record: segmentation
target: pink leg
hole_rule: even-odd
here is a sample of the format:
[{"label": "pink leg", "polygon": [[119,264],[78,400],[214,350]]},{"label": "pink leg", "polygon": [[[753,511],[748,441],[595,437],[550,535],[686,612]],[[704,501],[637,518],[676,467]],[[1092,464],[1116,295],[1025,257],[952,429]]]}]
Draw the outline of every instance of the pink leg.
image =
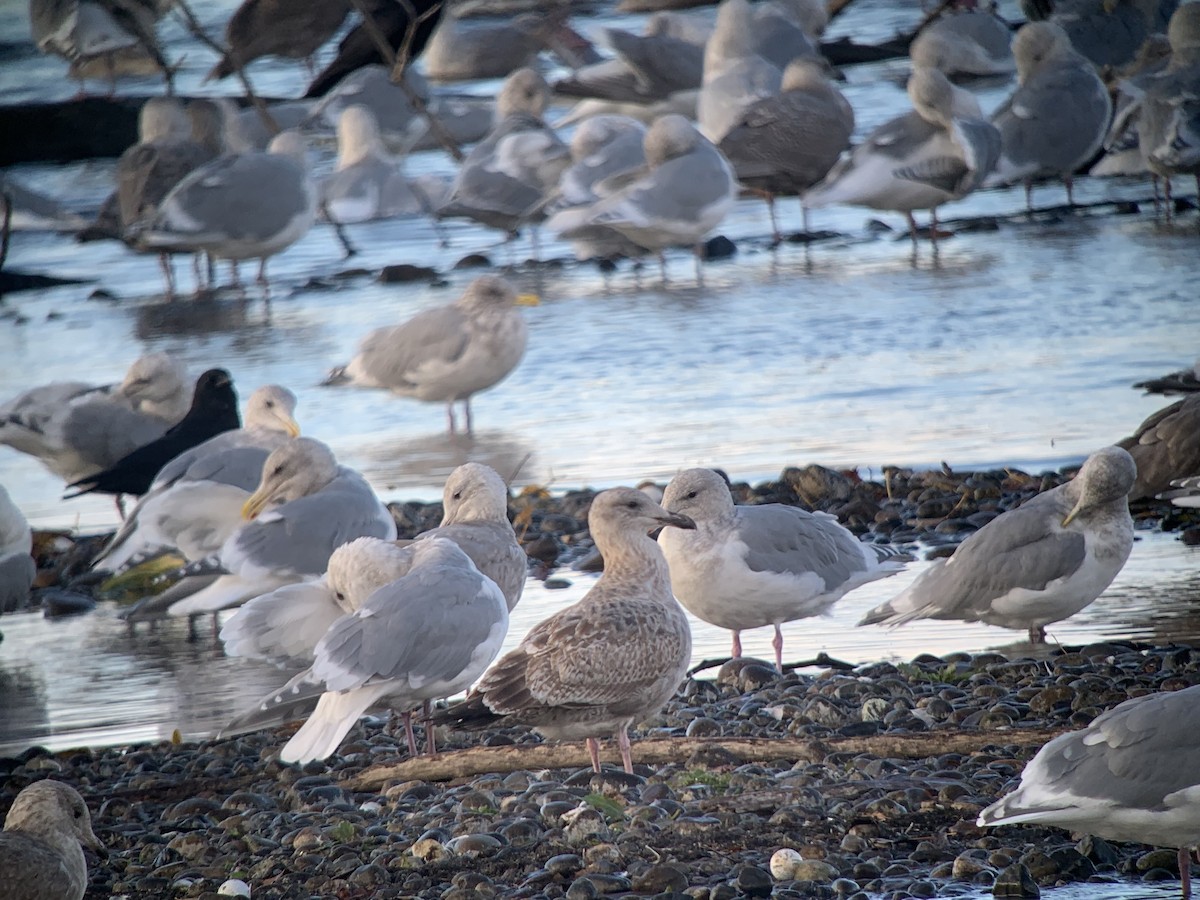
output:
[{"label": "pink leg", "polygon": [[774,627],[774,637],[772,643],[775,653],[776,669],[781,674],[783,673],[782,656],[783,638],[780,625],[776,624]]},{"label": "pink leg", "polygon": [[906,216],[909,228],[910,238],[915,249],[918,241],[917,230],[917,224],[911,211],[906,213]]},{"label": "pink leg", "polygon": [[401,716],[404,723],[406,735],[410,756],[414,758],[418,755],[412,723],[412,711],[405,711]]},{"label": "pink leg", "polygon": [[618,745],[621,754],[624,770],[627,774],[633,774],[633,765],[631,755],[631,745],[628,733],[628,725],[622,725],[619,730],[617,735]]},{"label": "pink leg", "polygon": [[1032,213],[1033,209],[1032,204],[1032,180],[1026,180],[1024,184],[1027,210],[1028,213]]},{"label": "pink leg", "polygon": [[599,747],[598,740],[593,737],[586,738],[586,743],[591,759],[593,770],[597,773],[601,773],[601,768],[599,756]]},{"label": "pink leg", "polygon": [[448,432],[452,435],[457,433],[457,428],[454,411],[454,401],[452,400],[447,403],[447,412]]},{"label": "pink leg", "polygon": [[1189,848],[1179,848],[1177,858],[1181,881],[1181,897],[1186,900],[1191,897],[1190,866],[1190,859],[1191,853]]},{"label": "pink leg", "polygon": [[740,639],[740,631],[733,631],[733,639],[731,653],[732,658],[738,658],[742,656],[742,647]]},{"label": "pink leg", "polygon": [[1064,177],[1067,195],[1068,205],[1073,207],[1075,204],[1073,198],[1073,180],[1070,176]]},{"label": "pink leg", "polygon": [[470,397],[468,396],[464,401],[465,427],[465,432],[468,436],[473,434],[473,421],[470,403]]},{"label": "pink leg", "polygon": [[426,752],[429,757],[435,757],[437,753],[435,739],[435,727],[431,720],[431,702],[427,699],[423,705],[423,713],[425,725],[425,732],[427,744],[427,748]]}]

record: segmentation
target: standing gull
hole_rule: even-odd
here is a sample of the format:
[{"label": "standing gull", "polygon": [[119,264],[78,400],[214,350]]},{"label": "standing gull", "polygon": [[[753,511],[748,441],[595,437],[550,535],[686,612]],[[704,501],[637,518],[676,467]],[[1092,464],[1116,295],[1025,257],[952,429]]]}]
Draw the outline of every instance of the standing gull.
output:
[{"label": "standing gull", "polygon": [[910,45],[909,54],[914,66],[937,68],[950,78],[1007,75],[1016,70],[1011,45],[1011,32],[1007,24],[990,9],[973,9],[974,0],[970,0],[970,4],[958,0],[950,5],[953,11],[939,16],[922,29]]},{"label": "standing gull", "polygon": [[36,782],[22,789],[8,810],[0,836],[0,878],[6,900],[82,900],[88,886],[87,863],[80,845],[98,849],[103,846],[92,830],[90,814],[84,801],[75,789],[64,783],[47,779]]},{"label": "standing gull", "polygon": [[449,433],[457,433],[454,403],[464,401],[465,433],[472,433],[471,395],[497,384],[514,370],[524,355],[528,331],[522,316],[514,307],[519,300],[511,285],[499,276],[484,275],[472,282],[455,303],[421,312],[401,325],[377,329],[366,336],[349,364],[335,368],[325,383],[331,385],[350,383],[359,386],[384,389],[427,402],[446,402]]},{"label": "standing gull", "polygon": [[18,507],[14,504],[5,488],[0,484],[0,614],[11,612],[21,608],[27,599],[36,573],[36,566],[32,556],[32,535],[28,523]]},{"label": "standing gull", "polygon": [[758,100],[775,95],[780,87],[784,62],[769,61],[762,56],[755,35],[760,33],[754,24],[754,13],[747,0],[724,0],[718,7],[715,27],[705,46],[701,88],[697,99],[696,118],[698,130],[709,140],[719,142],[736,122],[743,109]]},{"label": "standing gull", "polygon": [[667,512],[639,491],[618,487],[595,496],[588,515],[589,529],[606,566],[599,580],[580,601],[534,626],[517,648],[504,655],[483,677],[465,700],[435,715],[433,721],[480,728],[501,720],[528,725],[547,738],[565,740],[586,739],[594,770],[600,772],[598,736],[615,732],[625,771],[633,773],[628,727],[659,711],[677,690],[690,661],[692,640],[686,615],[672,596],[667,563],[648,531],[664,526],[695,528],[689,518]]},{"label": "standing gull", "polygon": [[411,70],[404,74],[405,85],[393,83],[388,70],[379,64],[364,67],[349,75],[312,108],[306,118],[305,126],[320,126],[340,130],[342,114],[352,106],[366,107],[373,116],[380,136],[389,150],[396,153],[406,153],[426,129],[427,123],[417,112],[409,98],[406,88],[425,103],[431,102],[428,85],[424,78]]},{"label": "standing gull", "polygon": [[1043,746],[1023,770],[1018,788],[980,812],[977,825],[1032,824],[1051,825],[1114,840],[1177,848],[1183,898],[1190,897],[1190,852],[1200,846],[1200,749],[1195,738],[1200,731],[1200,685],[1173,692],[1163,692],[1134,697],[1101,714],[1084,729],[1060,735]]},{"label": "standing gull", "polygon": [[396,161],[387,156],[373,113],[366,106],[352,105],[342,112],[338,124],[338,155],[335,169],[320,185],[322,209],[335,223],[355,223],[406,215],[413,215],[428,211],[429,205],[408,182]]},{"label": "standing gull", "polygon": [[674,594],[688,611],[707,622],[733,631],[732,657],[742,656],[740,633],[744,629],[773,625],[776,668],[783,671],[781,623],[823,614],[845,594],[866,583],[897,573],[903,565],[887,559],[897,554],[893,550],[861,542],[830,515],[779,504],[735,506],[727,482],[714,470],[698,468],[682,471],[667,485],[661,505],[670,512],[687,516],[697,524],[694,531],[664,529],[657,540],[669,564]]},{"label": "standing gull", "polygon": [[1148,417],[1132,435],[1120,441],[1118,445],[1128,451],[1137,465],[1137,476],[1130,495],[1131,500],[1154,496],[1168,489],[1173,480],[1200,474],[1200,395],[1192,394],[1167,406]]},{"label": "standing gull", "polygon": [[270,56],[308,60],[312,72],[312,60],[317,50],[338,31],[350,11],[352,4],[346,0],[308,0],[298,3],[287,0],[243,0],[230,18],[225,29],[225,40],[228,51],[206,76],[205,80],[220,80],[259,58]]},{"label": "standing gull", "polygon": [[[418,542],[405,549],[364,537],[338,549],[330,560],[327,583],[345,613],[332,622],[315,646],[313,664],[275,695],[283,702],[291,690],[312,683],[324,688],[313,713],[280,751],[281,761],[303,763],[331,756],[352,726],[369,707],[383,701],[404,714],[410,751],[415,757],[416,747],[411,727],[411,710],[420,704],[458,694],[478,678],[499,651],[508,629],[508,610],[501,590],[474,566],[467,555],[452,541],[438,538]],[[429,753],[434,753],[431,724],[427,729]]]},{"label": "standing gull", "polygon": [[917,619],[943,619],[985,623],[1008,628],[1027,628],[1033,644],[1045,640],[1045,626],[1069,617],[1092,603],[1112,582],[1130,555],[1134,531],[1126,500],[1137,473],[1132,457],[1119,447],[1108,447],[1092,453],[1073,480],[1034,497],[1017,508],[1003,513],[966,538],[949,559],[937,559],[900,595],[872,610],[858,623],[899,625]]}]

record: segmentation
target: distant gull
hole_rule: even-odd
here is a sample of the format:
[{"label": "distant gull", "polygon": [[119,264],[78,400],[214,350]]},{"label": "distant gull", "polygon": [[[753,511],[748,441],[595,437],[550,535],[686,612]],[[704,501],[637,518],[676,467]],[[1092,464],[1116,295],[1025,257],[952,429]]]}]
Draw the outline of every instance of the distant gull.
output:
[{"label": "distant gull", "polygon": [[1063,29],[1072,46],[1096,68],[1120,66],[1131,60],[1148,37],[1165,29],[1168,18],[1179,0],[1020,0],[1020,6],[1030,22],[1045,20]]},{"label": "distant gull", "polygon": [[1117,443],[1129,452],[1137,466],[1137,477],[1132,487],[1131,500],[1154,496],[1168,489],[1174,480],[1200,474],[1200,394],[1192,394],[1159,410],[1147,418],[1130,436]]},{"label": "distant gull", "polygon": [[776,95],[780,88],[783,68],[791,59],[782,63],[764,58],[759,52],[761,48],[754,35],[759,34],[754,22],[755,15],[747,0],[724,0],[718,7],[715,27],[705,46],[702,82],[696,105],[696,119],[698,131],[717,144],[735,124],[743,109],[756,101]]},{"label": "distant gull", "polygon": [[0,613],[12,612],[22,607],[27,599],[36,573],[36,566],[32,556],[32,534],[25,517],[11,499],[6,489],[0,484]]},{"label": "distant gull", "polygon": [[452,11],[442,16],[425,49],[423,63],[425,74],[434,81],[446,82],[504,78],[516,70],[532,63],[539,52],[546,48],[550,36],[562,25],[563,15],[552,10],[546,12],[526,13],[507,19],[468,23]]},{"label": "distant gull", "polygon": [[104,58],[104,72],[109,78],[111,96],[118,73],[118,58],[122,52],[135,50],[150,57],[157,69],[170,79],[171,70],[163,56],[155,32],[156,22],[172,5],[164,0],[30,0],[29,9],[32,39],[40,52],[57,54],[72,63],[71,76],[79,79],[82,93],[85,74],[81,66],[96,58]]},{"label": "distant gull", "polygon": [[909,54],[914,66],[937,68],[949,77],[971,77],[1007,75],[1015,71],[1015,63],[1011,47],[1012,34],[1007,24],[990,9],[974,9],[962,2],[951,4],[952,12],[943,13],[922,29],[910,45]]},{"label": "distant gull", "polygon": [[453,404],[464,402],[465,434],[473,431],[470,397],[497,384],[515,369],[524,356],[528,331],[521,313],[514,307],[519,298],[510,284],[500,276],[485,275],[474,280],[455,303],[426,310],[400,325],[376,329],[367,335],[348,364],[333,369],[325,383],[329,385],[352,384],[363,387],[379,388],[427,402],[445,402],[449,432],[457,431]]},{"label": "distant gull", "polygon": [[106,469],[142,445],[160,437],[188,411],[189,395],[184,373],[178,360],[163,352],[142,356],[131,365],[120,386],[96,386],[80,382],[56,382],[30,389],[0,407],[0,442],[39,459],[50,471],[71,482]]},{"label": "distant gull", "polygon": [[1130,555],[1134,533],[1127,498],[1137,473],[1132,457],[1119,447],[1108,447],[1092,453],[1072,481],[1035,496],[1017,508],[1004,512],[967,537],[949,558],[936,559],[903,593],[870,611],[858,625],[879,624],[900,625],[920,618],[981,622],[1002,627],[1028,629],[1031,643],[1044,642],[1046,625],[1068,618],[1092,603],[1112,582]]},{"label": "distant gull", "polygon": [[692,641],[686,614],[672,596],[667,563],[648,531],[661,527],[695,528],[690,519],[667,512],[639,491],[620,487],[596,495],[587,516],[590,532],[606,566],[598,581],[579,602],[549,617],[530,630],[519,646],[499,659],[464,700],[433,716],[435,722],[478,728],[499,722],[526,724],[547,738],[562,740],[586,739],[594,770],[600,772],[598,736],[615,733],[626,773],[633,770],[628,728],[660,710],[680,686],[690,661]]},{"label": "distant gull", "polygon": [[[343,112],[353,106],[366,107],[372,114],[381,137],[389,150],[395,153],[406,153],[427,127],[425,119],[417,113],[404,87],[393,82],[387,69],[380,65],[370,65],[362,68],[349,75],[313,106],[307,118],[308,125],[319,124],[331,129],[339,129]],[[428,84],[420,74],[410,70],[404,74],[405,83],[411,92],[424,101],[430,101]]]},{"label": "distant gull", "polygon": [[[436,538],[403,549],[364,537],[338,549],[330,559],[327,581],[346,613],[335,620],[316,644],[312,666],[276,694],[283,702],[291,689],[312,682],[324,688],[315,710],[280,751],[280,761],[303,763],[331,756],[355,722],[370,706],[383,702],[405,714],[410,753],[417,753],[409,714],[417,705],[459,693],[478,678],[499,651],[508,630],[508,611],[501,590],[477,569],[454,541]],[[434,752],[430,726],[428,752]]]},{"label": "distant gull", "polygon": [[87,865],[81,845],[99,849],[103,846],[92,830],[90,813],[83,799],[75,789],[64,783],[44,778],[22,789],[9,808],[0,837],[0,878],[6,900],[82,900],[88,887]]},{"label": "distant gull", "polygon": [[742,656],[740,631],[773,624],[776,668],[782,672],[782,623],[827,613],[836,601],[863,584],[898,573],[904,566],[890,559],[896,550],[862,542],[827,513],[812,513],[784,504],[735,505],[726,481],[714,470],[697,468],[678,473],[667,486],[661,503],[669,512],[686,516],[696,522],[695,530],[664,529],[657,539],[670,567],[672,589],[682,605],[701,620],[733,631],[732,657]]},{"label": "distant gull", "polygon": [[1177,848],[1183,898],[1190,896],[1190,855],[1200,844],[1200,754],[1195,737],[1200,731],[1200,685],[1176,691],[1166,691],[1134,697],[1097,716],[1086,728],[1060,735],[1044,745],[1022,771],[1019,787],[983,810],[978,816],[978,826],[1017,824],[1050,825],[1111,840]]},{"label": "distant gull", "polygon": [[[260,484],[241,509],[244,522],[211,558],[184,569],[185,580],[163,592],[181,598],[167,609],[170,616],[185,616],[231,608],[280,586],[320,578],[334,549],[360,536],[394,540],[396,533],[393,517],[359,473],[339,465],[327,446],[311,438],[297,437],[271,452],[264,464]],[[192,593],[197,579],[214,574],[220,575],[213,582]]]},{"label": "distant gull", "polygon": [[1147,394],[1161,394],[1166,396],[1183,395],[1200,392],[1200,358],[1189,368],[1176,371],[1161,376],[1132,384],[1134,388],[1143,390]]},{"label": "distant gull", "polygon": [[1174,505],[1185,508],[1200,509],[1200,475],[1173,479],[1169,489],[1157,495],[1160,499],[1168,500]]},{"label": "distant gull", "polygon": [[977,103],[969,93],[952,85],[937,69],[917,68],[910,77],[907,90],[914,109],[879,125],[803,199],[810,206],[845,204],[903,212],[907,217],[911,238],[916,242],[917,232],[913,210],[930,209],[932,240],[937,241],[937,208],[944,203],[963,198],[978,188],[992,169],[1002,150],[998,130],[983,119]]},{"label": "distant gull", "polygon": [[308,0],[300,4],[287,0],[243,0],[226,23],[225,38],[228,51],[206,76],[205,80],[220,80],[260,58],[270,56],[307,60],[312,72],[312,61],[318,49],[334,36],[353,7],[347,0]]},{"label": "distant gull", "polygon": [[1061,178],[1066,186],[1068,203],[1073,204],[1073,173],[1100,150],[1110,122],[1113,105],[1107,88],[1089,61],[1074,50],[1064,30],[1050,22],[1032,22],[1023,26],[1014,39],[1013,48],[1019,83],[1015,91],[991,116],[1002,137],[1002,152],[988,185],[1021,182],[1025,185],[1027,208],[1031,208],[1032,183],[1035,179],[1052,176]]},{"label": "distant gull", "polygon": [[78,489],[73,493],[64,495],[64,500],[94,492],[112,494],[119,498],[123,494],[140,495],[146,493],[160,469],[179,454],[221,432],[240,427],[236,396],[229,373],[222,369],[211,369],[202,374],[197,380],[190,407],[182,419],[159,437],[136,448],[103,470],[71,482],[66,487]]},{"label": "distant gull", "polygon": [[1158,194],[1158,176],[1150,171],[1141,143],[1139,134],[1142,104],[1147,86],[1166,68],[1172,55],[1170,42],[1164,33],[1147,39],[1132,62],[1113,75],[1116,81],[1113,97],[1114,110],[1112,120],[1104,140],[1104,154],[1088,171],[1089,176],[1102,177],[1150,174],[1157,206]]},{"label": "distant gull", "polygon": [[430,205],[405,178],[398,161],[390,158],[385,151],[373,113],[366,106],[352,105],[343,110],[338,125],[338,156],[335,170],[321,182],[320,190],[323,209],[337,223],[356,223],[399,216],[414,215],[430,211]]},{"label": "distant gull", "polygon": [[84,220],[77,214],[67,209],[55,198],[30,188],[14,178],[7,172],[0,172],[0,196],[4,197],[10,205],[11,211],[10,228],[14,231],[39,231],[72,232],[87,226]]},{"label": "distant gull", "polygon": [[300,433],[294,417],[296,398],[289,390],[273,384],[257,388],[247,400],[244,427],[227,430],[177,455],[158,472],[148,492],[142,497],[99,557],[93,563],[93,567],[120,572],[127,564],[163,549],[177,549],[187,560],[199,560],[215,552],[241,523],[241,508],[260,481],[263,464],[270,453]]},{"label": "distant gull", "polygon": [[303,138],[290,130],[274,137],[267,151],[225,155],[193,171],[173,188],[137,238],[139,245],[152,249],[203,251],[215,257],[228,260],[260,259],[258,281],[265,285],[268,258],[286,249],[305,235],[313,223],[316,211],[316,192],[309,175]]}]

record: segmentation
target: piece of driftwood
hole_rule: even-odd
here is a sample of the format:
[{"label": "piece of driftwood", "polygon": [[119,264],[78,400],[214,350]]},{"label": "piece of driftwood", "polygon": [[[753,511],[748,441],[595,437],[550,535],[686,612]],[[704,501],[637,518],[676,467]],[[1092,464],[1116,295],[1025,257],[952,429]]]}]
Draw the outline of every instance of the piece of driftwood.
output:
[{"label": "piece of driftwood", "polygon": [[[1029,747],[1040,746],[1063,729],[1034,728],[1009,731],[943,731],[830,738],[823,740],[804,738],[652,738],[633,743],[634,763],[660,764],[672,762],[684,763],[696,754],[715,754],[741,763],[777,760],[819,760],[831,753],[871,754],[879,757],[920,759],[947,753],[970,753],[988,745]],[[376,789],[388,781],[446,781],[530,769],[566,769],[590,766],[590,759],[583,741],[494,747],[481,747],[406,760],[400,763],[376,765],[342,782],[343,788],[359,791]],[[615,743],[606,741],[601,744],[601,760],[619,765],[621,760]]]}]

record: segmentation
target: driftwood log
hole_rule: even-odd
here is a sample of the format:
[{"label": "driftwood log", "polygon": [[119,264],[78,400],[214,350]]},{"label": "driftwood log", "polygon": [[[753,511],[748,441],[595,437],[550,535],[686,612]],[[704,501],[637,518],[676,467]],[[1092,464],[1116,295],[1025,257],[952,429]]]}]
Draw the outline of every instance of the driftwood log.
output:
[{"label": "driftwood log", "polygon": [[[922,733],[831,738],[826,740],[799,738],[654,738],[635,742],[632,749],[635,762],[653,764],[676,762],[705,766],[778,760],[817,761],[832,753],[869,754],[885,758],[919,759],[949,753],[970,753],[986,746],[1037,747],[1065,729],[1034,728],[1009,731],[938,731]],[[374,766],[343,781],[342,786],[355,791],[375,790],[388,781],[448,781],[488,774],[500,774],[519,770],[577,768],[591,765],[584,743],[580,742],[490,747],[480,747]],[[620,759],[615,743],[605,742],[601,748],[601,760],[619,765]]]}]

